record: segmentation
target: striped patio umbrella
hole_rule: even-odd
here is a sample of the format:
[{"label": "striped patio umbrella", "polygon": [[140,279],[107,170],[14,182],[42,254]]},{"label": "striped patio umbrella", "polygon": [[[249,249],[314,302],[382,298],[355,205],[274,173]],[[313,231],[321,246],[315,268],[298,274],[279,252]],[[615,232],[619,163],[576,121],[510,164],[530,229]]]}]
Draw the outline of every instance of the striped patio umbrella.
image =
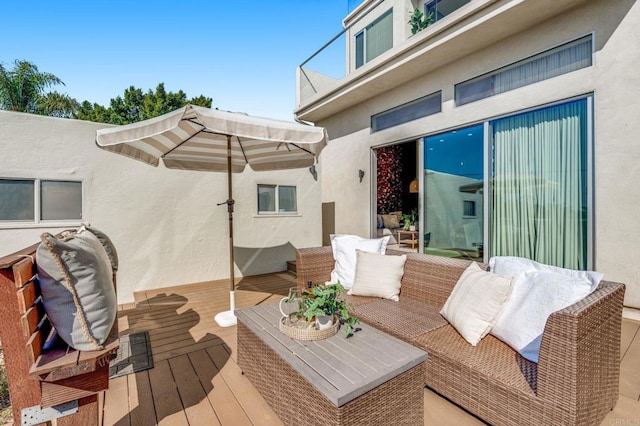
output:
[{"label": "striped patio umbrella", "polygon": [[230,279],[230,310],[216,314],[215,319],[220,326],[236,325],[233,241],[233,217],[232,174],[242,172],[247,165],[256,171],[279,170],[312,166],[328,140],[325,128],[250,116],[245,114],[222,111],[191,105],[182,108],[159,117],[123,126],[97,130],[96,143],[99,148],[129,157],[158,167],[161,157],[166,168],[192,170],[226,172],[228,177],[228,198],[226,202],[229,220]]}]

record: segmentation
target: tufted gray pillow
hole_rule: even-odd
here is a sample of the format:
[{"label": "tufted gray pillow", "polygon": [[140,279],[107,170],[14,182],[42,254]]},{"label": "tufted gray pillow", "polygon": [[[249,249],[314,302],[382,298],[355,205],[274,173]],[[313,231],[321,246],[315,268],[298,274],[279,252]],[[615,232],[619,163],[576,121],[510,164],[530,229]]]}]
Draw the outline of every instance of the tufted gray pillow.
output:
[{"label": "tufted gray pillow", "polygon": [[87,230],[80,229],[77,233],[65,233],[64,238],[58,239],[47,233],[41,235],[42,242],[36,252],[38,275],[45,311],[62,339],[70,346],[78,350],[100,350],[107,338],[116,318],[117,304],[110,260],[104,248],[96,236]]}]

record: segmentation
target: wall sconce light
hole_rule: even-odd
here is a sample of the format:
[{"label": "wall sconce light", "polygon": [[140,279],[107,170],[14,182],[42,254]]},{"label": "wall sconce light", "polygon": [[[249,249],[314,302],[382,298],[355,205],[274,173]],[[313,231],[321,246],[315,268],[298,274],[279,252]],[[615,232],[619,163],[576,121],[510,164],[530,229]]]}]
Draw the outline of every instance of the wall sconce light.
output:
[{"label": "wall sconce light", "polygon": [[309,166],[309,171],[313,178],[313,179],[317,181],[317,173],[316,169],[315,164],[310,167]]},{"label": "wall sconce light", "polygon": [[418,185],[418,181],[419,180],[416,179],[412,180],[409,186],[409,192],[412,193],[418,193],[419,191]]},{"label": "wall sconce light", "polygon": [[365,171],[361,169],[358,171],[358,175],[359,177],[360,183],[362,182],[363,178],[365,175]]}]

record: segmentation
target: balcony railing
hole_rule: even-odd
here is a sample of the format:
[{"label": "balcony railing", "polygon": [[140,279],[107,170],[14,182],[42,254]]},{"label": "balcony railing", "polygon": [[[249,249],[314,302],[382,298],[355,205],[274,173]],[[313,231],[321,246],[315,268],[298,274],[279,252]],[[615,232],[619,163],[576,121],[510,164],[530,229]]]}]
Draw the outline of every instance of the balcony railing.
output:
[{"label": "balcony railing", "polygon": [[305,61],[298,68],[298,106],[318,93],[325,93],[337,85],[340,80],[346,76],[346,34],[347,28],[337,35]]},{"label": "balcony railing", "polygon": [[[360,12],[358,16],[351,20],[345,28],[303,62],[298,68],[298,106],[302,104],[308,99],[319,93],[327,93],[343,79],[349,71],[348,56],[348,45],[350,41],[347,37],[350,29],[382,4],[384,0],[377,0]],[[349,14],[360,5],[364,0],[348,0]]]},{"label": "balcony railing", "polygon": [[[393,13],[402,15],[401,19],[390,18],[398,22],[407,22],[413,12],[399,6],[403,2],[392,2],[381,0],[373,1],[362,4],[364,0],[348,0],[349,14],[360,7],[355,16],[349,17],[349,21],[344,29],[302,63],[298,68],[297,106],[301,106],[316,94],[329,92],[333,88],[338,86],[340,82],[346,75],[375,58],[375,56],[368,59],[360,58],[359,64],[353,49],[357,49],[353,44],[353,38],[367,30],[381,19],[381,8],[389,8],[393,4]],[[473,0],[428,0],[419,2],[419,8],[430,22],[427,26],[434,24]],[[372,16],[377,16],[375,20],[370,18],[372,22],[363,30],[356,32],[350,30],[362,20]],[[390,23],[386,23],[386,29],[397,36],[398,32],[393,31]],[[389,46],[379,47],[374,55],[382,53]],[[395,47],[400,41],[396,38],[392,43]]]}]

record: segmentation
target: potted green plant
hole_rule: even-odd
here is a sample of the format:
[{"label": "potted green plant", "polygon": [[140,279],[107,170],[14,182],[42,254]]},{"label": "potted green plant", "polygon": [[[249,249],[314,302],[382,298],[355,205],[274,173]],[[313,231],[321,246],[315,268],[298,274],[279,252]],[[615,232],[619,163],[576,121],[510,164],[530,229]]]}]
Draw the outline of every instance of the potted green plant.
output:
[{"label": "potted green plant", "polygon": [[402,215],[403,225],[403,229],[406,231],[415,231],[415,225],[417,221],[417,210],[413,208],[409,214],[404,214]]},{"label": "potted green plant", "polygon": [[434,22],[434,14],[432,10],[426,15],[419,9],[415,9],[408,22],[410,24],[411,28],[412,35],[414,35],[418,32],[426,28]]},{"label": "potted green plant", "polygon": [[340,282],[334,284],[326,285],[316,285],[306,291],[303,292],[303,298],[300,303],[300,308],[302,314],[308,322],[313,321],[314,317],[317,325],[328,322],[328,326],[333,325],[334,315],[339,315],[341,321],[345,327],[345,336],[350,337],[354,331],[358,331],[354,326],[359,323],[358,318],[350,314],[350,310],[353,310],[353,306],[349,303],[338,298],[339,295],[345,293],[345,289]]}]

